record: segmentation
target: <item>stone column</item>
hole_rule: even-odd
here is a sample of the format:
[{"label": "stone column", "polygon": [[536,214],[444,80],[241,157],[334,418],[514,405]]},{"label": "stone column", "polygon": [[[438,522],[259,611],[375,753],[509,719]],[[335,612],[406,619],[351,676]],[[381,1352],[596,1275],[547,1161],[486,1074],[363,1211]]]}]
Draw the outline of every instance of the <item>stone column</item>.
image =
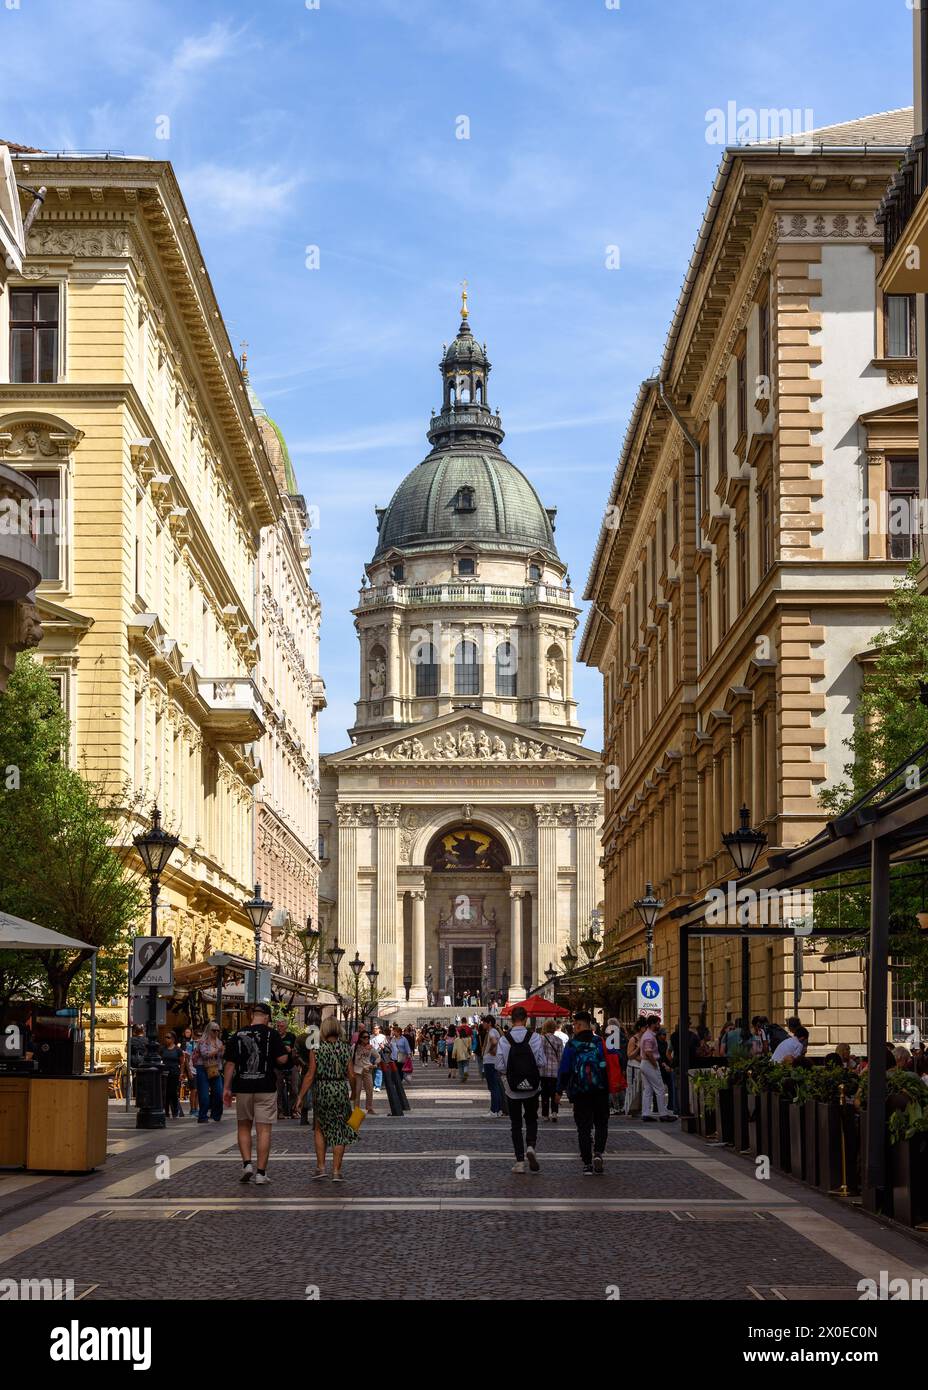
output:
[{"label": "stone column", "polygon": [[[536,804],[534,808],[537,818],[537,909],[535,927],[535,936],[540,960],[546,968],[549,959],[555,952],[557,945],[557,833],[559,806],[551,804]],[[582,931],[586,924],[578,921],[578,925]]]},{"label": "stone column", "polygon": [[338,909],[337,924],[339,945],[347,951],[346,959],[352,957],[357,946],[357,834],[360,808],[349,803],[337,802],[336,809],[338,824]]},{"label": "stone column", "polygon": [[412,967],[411,971],[413,983],[410,993],[410,1003],[427,1005],[427,994],[425,976],[425,906],[426,894],[424,889],[412,891]]},{"label": "stone column", "polygon": [[[576,819],[576,892],[578,929],[584,932],[596,907],[596,869],[597,853],[596,836],[597,806],[580,803],[573,807]],[[542,964],[546,968],[548,963],[546,959]]]},{"label": "stone column", "polygon": [[526,998],[526,992],[523,983],[522,920],[522,889],[514,889],[510,891],[511,905],[511,940],[510,963],[510,985],[508,993],[508,1002],[520,1002]]},{"label": "stone column", "polygon": [[400,933],[397,932],[397,879],[399,804],[376,804],[374,808],[377,821],[376,867],[377,871],[376,898],[376,965],[380,974],[378,985],[389,992],[389,996],[399,998],[400,979],[396,978],[397,941],[402,942],[402,920],[400,916]]}]

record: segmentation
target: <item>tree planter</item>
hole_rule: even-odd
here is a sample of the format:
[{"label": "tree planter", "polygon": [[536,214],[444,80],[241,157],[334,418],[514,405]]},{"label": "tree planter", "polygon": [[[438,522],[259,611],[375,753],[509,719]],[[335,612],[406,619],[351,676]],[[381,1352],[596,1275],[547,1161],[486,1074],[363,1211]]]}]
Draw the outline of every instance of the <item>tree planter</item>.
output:
[{"label": "tree planter", "polygon": [[756,1141],[755,1156],[771,1157],[771,1096],[769,1092],[761,1091],[755,1098],[755,1131]]},{"label": "tree planter", "polygon": [[735,1105],[733,1088],[725,1087],[717,1093],[716,1102],[717,1106],[716,1113],[718,1128],[718,1135],[721,1141],[730,1145],[734,1142],[735,1128]]},{"label": "tree planter", "polygon": [[790,1170],[794,1177],[808,1181],[807,1172],[806,1132],[805,1119],[805,1105],[791,1102],[788,1107],[788,1125],[790,1160]]},{"label": "tree planter", "polygon": [[[867,1172],[869,1149],[869,1138],[866,1109],[854,1112],[857,1122],[858,1146],[855,1152],[855,1164],[852,1179],[849,1179],[851,1191],[855,1193],[864,1191],[867,1185]],[[882,1212],[889,1217],[894,1214],[894,1181],[892,1164],[893,1160],[888,1130],[884,1133],[884,1169],[886,1176]]]},{"label": "tree planter", "polygon": [[893,1193],[893,1212],[895,1219],[908,1226],[916,1226],[928,1221],[928,1134],[920,1133],[911,1138],[890,1145],[891,1176]]},{"label": "tree planter", "polygon": [[773,1166],[779,1171],[785,1173],[791,1173],[790,1133],[789,1124],[789,1111],[793,1108],[790,1102],[774,1092],[769,1094],[770,1136],[770,1145],[769,1152]]},{"label": "tree planter", "polygon": [[[846,1181],[849,1192],[857,1192],[858,1147],[854,1108],[849,1105],[841,1106],[838,1102],[818,1103],[817,1107],[818,1151],[818,1186],[826,1192],[841,1190],[842,1180]],[[842,1125],[844,1137],[844,1165],[842,1169]]]},{"label": "tree planter", "polygon": [[817,1110],[817,1102],[813,1100],[807,1100],[801,1106],[804,1135],[805,1169],[804,1174],[805,1182],[817,1187],[819,1179]]},{"label": "tree planter", "polygon": [[733,1136],[732,1141],[734,1149],[738,1152],[745,1152],[749,1150],[751,1145],[751,1137],[748,1116],[748,1096],[744,1084],[736,1084],[729,1089],[732,1097],[733,1119]]},{"label": "tree planter", "polygon": [[764,1098],[762,1094],[747,1091],[746,1101],[747,1105],[749,1141],[748,1146],[750,1153],[754,1156],[764,1152],[763,1143],[762,1102]]}]

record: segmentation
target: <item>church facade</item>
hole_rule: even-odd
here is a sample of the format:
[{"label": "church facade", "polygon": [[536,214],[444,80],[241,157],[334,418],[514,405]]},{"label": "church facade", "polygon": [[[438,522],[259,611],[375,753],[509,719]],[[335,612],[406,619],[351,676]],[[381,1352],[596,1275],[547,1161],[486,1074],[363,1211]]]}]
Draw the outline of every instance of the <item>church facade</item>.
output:
[{"label": "church facade", "polygon": [[360,646],[360,686],[350,747],[322,759],[320,814],[320,917],[324,937],[378,970],[377,988],[389,999],[456,1004],[466,997],[522,999],[597,920],[603,890],[598,847],[602,808],[601,757],[583,746],[572,686],[573,640],[579,612],[554,537],[556,508],[545,508],[530,482],[503,454],[501,417],[486,404],[490,360],[471,332],[465,295],[459,332],[441,360],[443,397],[427,431],[431,452],[401,483],[388,507],[377,509],[377,542],[353,613]]}]

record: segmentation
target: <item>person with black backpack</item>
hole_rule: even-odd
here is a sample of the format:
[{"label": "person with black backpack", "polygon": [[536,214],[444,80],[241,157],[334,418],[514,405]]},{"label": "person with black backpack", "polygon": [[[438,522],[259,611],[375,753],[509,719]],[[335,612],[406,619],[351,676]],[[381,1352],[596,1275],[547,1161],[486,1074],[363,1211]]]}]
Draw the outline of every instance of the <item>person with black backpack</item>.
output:
[{"label": "person with black backpack", "polygon": [[539,1034],[527,1027],[528,1015],[522,1006],[512,1008],[512,1027],[499,1041],[496,1056],[496,1067],[502,1078],[504,1092],[508,1100],[513,1146],[516,1161],[512,1173],[525,1173],[527,1159],[529,1171],[536,1173],[540,1170],[535,1150],[537,1140],[539,1097],[542,1068],[545,1062],[543,1045]]},{"label": "person with black backpack", "polygon": [[602,1175],[604,1170],[604,1154],[608,1137],[609,1107],[608,1070],[603,1040],[592,1032],[592,1017],[586,1010],[574,1014],[574,1033],[564,1050],[557,1082],[558,1098],[565,1090],[572,1103],[584,1175]]}]

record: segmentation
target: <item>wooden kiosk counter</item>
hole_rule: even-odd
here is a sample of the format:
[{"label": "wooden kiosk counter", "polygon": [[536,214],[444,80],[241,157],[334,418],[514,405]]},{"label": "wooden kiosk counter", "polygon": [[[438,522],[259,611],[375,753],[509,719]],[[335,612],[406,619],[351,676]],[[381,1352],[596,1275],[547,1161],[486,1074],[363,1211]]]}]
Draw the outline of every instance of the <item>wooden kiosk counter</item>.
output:
[{"label": "wooden kiosk counter", "polygon": [[38,1074],[0,1074],[0,1167],[24,1167],[30,1171],[57,1172],[87,1172],[103,1164],[106,1158],[108,1099],[108,1078],[104,1072],[74,1076],[45,1076]]}]

